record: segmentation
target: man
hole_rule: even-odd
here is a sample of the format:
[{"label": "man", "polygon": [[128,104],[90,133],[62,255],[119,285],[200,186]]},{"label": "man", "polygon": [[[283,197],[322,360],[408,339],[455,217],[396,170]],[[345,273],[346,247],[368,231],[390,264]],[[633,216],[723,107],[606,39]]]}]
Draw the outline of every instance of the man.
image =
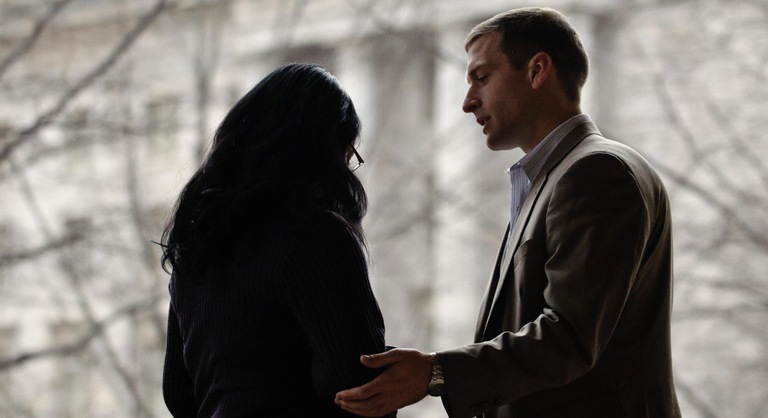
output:
[{"label": "man", "polygon": [[672,245],[669,201],[661,180],[645,160],[628,147],[602,137],[595,125],[580,109],[580,91],[587,77],[588,60],[578,36],[561,14],[549,8],[524,8],[502,13],[477,26],[467,38],[469,88],[462,108],[476,117],[492,150],[520,148],[527,154],[509,170],[512,182],[512,216],[482,305],[473,345],[428,354],[401,348],[361,359],[366,366],[387,369],[367,385],[337,393],[337,403],[350,412],[375,417],[418,401],[428,394],[440,395],[449,417],[554,417],[663,417],[680,417],[672,376],[670,340],[670,319],[672,299]]}]

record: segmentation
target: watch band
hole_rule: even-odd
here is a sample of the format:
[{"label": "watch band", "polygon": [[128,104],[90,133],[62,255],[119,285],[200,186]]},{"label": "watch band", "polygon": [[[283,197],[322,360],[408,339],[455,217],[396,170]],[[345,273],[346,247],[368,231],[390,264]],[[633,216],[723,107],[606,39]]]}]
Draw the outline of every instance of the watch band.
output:
[{"label": "watch band", "polygon": [[445,384],[442,369],[435,352],[430,353],[431,369],[431,377],[428,388],[428,394],[431,396],[440,396],[444,395],[445,391]]}]

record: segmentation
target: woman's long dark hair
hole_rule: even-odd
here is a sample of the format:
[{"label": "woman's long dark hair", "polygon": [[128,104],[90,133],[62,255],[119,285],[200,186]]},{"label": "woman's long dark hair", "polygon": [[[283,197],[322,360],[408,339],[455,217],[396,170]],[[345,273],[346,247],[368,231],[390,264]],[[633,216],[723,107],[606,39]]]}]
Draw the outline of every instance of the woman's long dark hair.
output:
[{"label": "woman's long dark hair", "polygon": [[362,241],[362,233],[359,226],[366,210],[367,201],[363,186],[349,168],[347,162],[348,148],[353,145],[360,133],[360,121],[350,98],[333,75],[321,67],[313,64],[288,64],[277,69],[261,81],[234,105],[216,131],[210,151],[201,166],[185,186],[178,199],[175,211],[163,234],[163,269],[183,275],[194,275],[227,255],[248,234],[257,233],[258,225],[269,222],[273,216],[301,216],[311,211],[331,211],[341,216]]}]

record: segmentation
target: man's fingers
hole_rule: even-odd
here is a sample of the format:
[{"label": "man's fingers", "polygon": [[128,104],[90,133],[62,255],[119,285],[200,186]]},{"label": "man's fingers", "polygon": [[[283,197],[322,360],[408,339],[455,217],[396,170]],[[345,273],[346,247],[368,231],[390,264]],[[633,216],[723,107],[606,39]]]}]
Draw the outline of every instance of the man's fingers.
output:
[{"label": "man's fingers", "polygon": [[375,396],[362,401],[337,401],[336,403],[343,409],[354,414],[367,417],[380,417],[392,411],[386,409],[382,403],[380,396]]},{"label": "man's fingers", "polygon": [[402,354],[400,349],[394,349],[389,351],[377,354],[369,355],[365,355],[361,356],[360,360],[363,365],[369,368],[382,368],[388,366],[397,362],[402,359]]},{"label": "man's fingers", "polygon": [[340,401],[360,401],[368,399],[376,395],[377,393],[376,388],[379,378],[377,378],[361,386],[344,390],[337,393],[335,399],[335,400],[338,405]]},{"label": "man's fingers", "polygon": [[338,404],[342,404],[339,402],[346,401],[348,402],[368,399],[364,396],[363,387],[356,387],[350,389],[344,390],[336,394],[335,401]]},{"label": "man's fingers", "polygon": [[345,410],[360,416],[373,417],[379,417],[384,415],[388,412],[380,412],[382,407],[381,402],[381,397],[376,394],[372,396],[364,396],[367,394],[362,386],[337,393],[335,403]]}]

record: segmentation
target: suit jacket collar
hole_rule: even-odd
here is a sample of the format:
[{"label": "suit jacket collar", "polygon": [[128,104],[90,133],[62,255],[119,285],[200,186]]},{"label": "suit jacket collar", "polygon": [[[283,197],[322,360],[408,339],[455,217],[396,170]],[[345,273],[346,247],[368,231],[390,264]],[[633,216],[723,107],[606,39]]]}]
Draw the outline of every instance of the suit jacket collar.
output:
[{"label": "suit jacket collar", "polygon": [[567,154],[580,143],[583,139],[592,134],[600,134],[595,124],[590,121],[586,121],[573,129],[552,152],[544,164],[540,173],[537,178],[533,180],[529,194],[524,203],[520,211],[519,217],[511,234],[511,239],[515,250],[520,244],[520,238],[528,223],[532,209],[539,196],[541,190],[553,168],[558,165]]}]

